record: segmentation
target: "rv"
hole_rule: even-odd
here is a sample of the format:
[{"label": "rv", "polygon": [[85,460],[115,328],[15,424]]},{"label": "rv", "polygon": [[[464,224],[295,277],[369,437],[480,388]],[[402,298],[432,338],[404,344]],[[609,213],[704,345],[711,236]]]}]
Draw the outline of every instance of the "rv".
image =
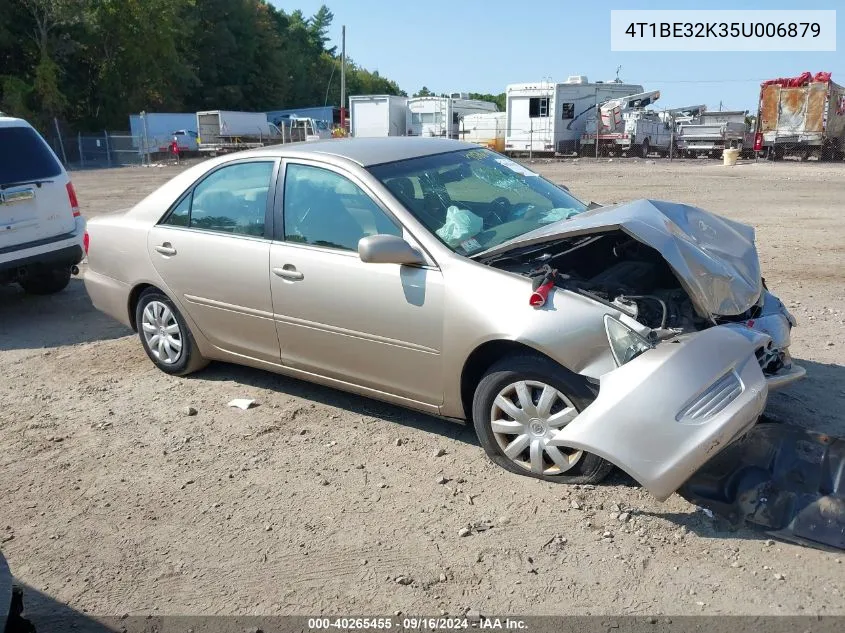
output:
[{"label": "rv", "polygon": [[500,152],[504,151],[505,138],[506,112],[488,112],[477,114],[471,114],[464,117],[461,126],[461,139]]},{"label": "rv", "polygon": [[463,118],[473,114],[494,112],[498,110],[496,104],[485,101],[448,97],[416,97],[408,100],[408,135],[444,137],[456,139],[460,137],[460,123]]},{"label": "rv", "polygon": [[570,76],[565,83],[538,82],[508,85],[506,91],[507,126],[504,150],[508,153],[565,154],[578,152],[582,135],[586,130],[587,117],[594,111],[597,104],[613,99],[644,92],[642,86],[613,81],[589,83],[587,76]]}]

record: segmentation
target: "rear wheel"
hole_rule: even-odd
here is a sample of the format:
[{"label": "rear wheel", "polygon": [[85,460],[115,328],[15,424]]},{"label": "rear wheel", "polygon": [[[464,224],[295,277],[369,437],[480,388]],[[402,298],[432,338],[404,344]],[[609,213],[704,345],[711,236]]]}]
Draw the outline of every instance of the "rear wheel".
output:
[{"label": "rear wheel", "polygon": [[613,469],[611,464],[595,455],[580,450],[555,446],[550,441],[557,431],[569,424],[594,398],[581,378],[545,357],[537,355],[520,355],[505,357],[490,368],[477,386],[473,402],[473,422],[482,447],[493,462],[512,472],[556,483],[598,483]]},{"label": "rear wheel", "polygon": [[35,270],[26,276],[20,279],[19,283],[26,293],[37,295],[47,295],[56,293],[66,288],[69,283],[71,275],[71,271],[70,266]]},{"label": "rear wheel", "polygon": [[148,356],[159,369],[173,375],[187,375],[204,367],[209,362],[200,353],[183,317],[169,298],[157,289],[148,289],[141,294],[136,309],[136,321],[141,342]]}]

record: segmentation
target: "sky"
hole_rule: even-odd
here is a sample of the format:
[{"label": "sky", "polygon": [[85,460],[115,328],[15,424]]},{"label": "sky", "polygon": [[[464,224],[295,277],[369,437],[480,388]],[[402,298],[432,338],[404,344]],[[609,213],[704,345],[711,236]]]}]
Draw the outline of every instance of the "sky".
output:
[{"label": "sky", "polygon": [[[298,8],[310,17],[325,3],[335,16],[330,32],[332,43],[340,48],[341,25],[346,25],[346,54],[359,65],[396,81],[409,95],[425,86],[436,93],[469,92],[500,94],[508,84],[543,80],[564,81],[569,75],[586,75],[590,81],[614,79],[618,65],[620,80],[643,85],[646,90],[661,90],[661,99],[655,107],[668,108],[700,104],[715,108],[756,111],[760,80],[798,75],[804,72],[833,71],[833,80],[845,85],[845,42],[841,15],[845,15],[845,3],[833,1],[766,1],[718,0],[702,1],[540,0],[268,0],[288,13]],[[837,9],[837,52],[612,52],[610,45],[610,9],[701,9]]]}]

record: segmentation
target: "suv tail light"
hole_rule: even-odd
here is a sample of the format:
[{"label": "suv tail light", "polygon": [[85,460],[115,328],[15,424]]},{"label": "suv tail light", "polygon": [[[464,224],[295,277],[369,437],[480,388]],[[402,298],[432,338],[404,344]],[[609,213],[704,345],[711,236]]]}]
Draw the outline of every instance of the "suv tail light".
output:
[{"label": "suv tail light", "polygon": [[81,216],[78,201],[74,188],[71,182],[68,182],[66,186],[68,196],[70,205],[72,209],[73,217],[77,217]]},{"label": "suv tail light", "polygon": [[84,249],[86,256],[88,255],[90,240],[89,234],[86,230],[83,237],[83,243]]}]

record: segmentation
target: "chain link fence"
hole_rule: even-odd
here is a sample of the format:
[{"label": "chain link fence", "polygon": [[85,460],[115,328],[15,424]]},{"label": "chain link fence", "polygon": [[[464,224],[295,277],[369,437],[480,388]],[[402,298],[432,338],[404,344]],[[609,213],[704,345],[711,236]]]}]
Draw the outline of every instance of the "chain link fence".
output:
[{"label": "chain link fence", "polygon": [[58,135],[47,136],[47,140],[64,165],[71,168],[100,168],[147,164],[171,157],[169,146],[172,140],[172,136],[148,137],[134,136],[127,132],[105,132],[101,134],[78,134],[74,136]]}]

